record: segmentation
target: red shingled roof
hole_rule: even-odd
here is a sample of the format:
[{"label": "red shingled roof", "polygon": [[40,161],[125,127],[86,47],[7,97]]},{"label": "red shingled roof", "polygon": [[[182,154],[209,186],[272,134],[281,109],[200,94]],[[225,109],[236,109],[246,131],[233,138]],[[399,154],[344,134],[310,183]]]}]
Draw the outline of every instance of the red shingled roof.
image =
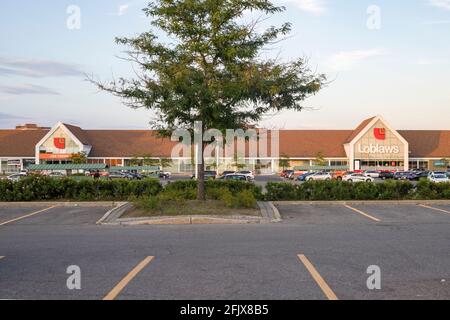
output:
[{"label": "red shingled roof", "polygon": [[50,131],[45,129],[43,131],[42,129],[30,130],[13,129],[11,130],[0,130],[0,157],[11,157],[15,156],[20,157],[30,157],[34,158],[35,154],[35,145]]},{"label": "red shingled roof", "polygon": [[[93,146],[89,157],[130,157],[147,155],[169,157],[172,149],[176,144],[168,139],[158,137],[155,131],[149,130],[84,130],[76,126],[66,125],[66,127],[74,133],[81,142]],[[356,130],[280,130],[280,155],[292,157],[313,158],[320,152],[326,157],[345,158],[344,144],[356,136],[373,118],[365,120]],[[419,158],[435,158],[450,157],[450,131],[414,130],[400,130],[399,133],[409,142],[410,150],[410,157]],[[38,129],[40,130],[0,130],[0,157],[35,157],[35,146],[50,130]]]}]

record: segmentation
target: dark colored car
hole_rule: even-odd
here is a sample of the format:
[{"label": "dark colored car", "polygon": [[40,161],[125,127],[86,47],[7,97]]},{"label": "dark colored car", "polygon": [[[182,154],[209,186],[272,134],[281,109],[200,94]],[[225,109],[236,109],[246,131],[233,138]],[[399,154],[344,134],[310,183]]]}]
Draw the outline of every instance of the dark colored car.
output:
[{"label": "dark colored car", "polygon": [[407,172],[399,171],[394,174],[394,179],[397,180],[408,180],[408,177],[412,174],[411,172]]},{"label": "dark colored car", "polygon": [[305,173],[298,176],[295,180],[300,181],[306,181],[307,177],[315,173],[313,172],[307,172],[309,173]]},{"label": "dark colored car", "polygon": [[394,179],[394,174],[392,172],[388,171],[381,171],[379,174],[379,178],[383,180]]},{"label": "dark colored car", "polygon": [[429,171],[416,171],[407,176],[410,181],[419,181],[421,179],[427,179],[428,175],[429,175]]}]

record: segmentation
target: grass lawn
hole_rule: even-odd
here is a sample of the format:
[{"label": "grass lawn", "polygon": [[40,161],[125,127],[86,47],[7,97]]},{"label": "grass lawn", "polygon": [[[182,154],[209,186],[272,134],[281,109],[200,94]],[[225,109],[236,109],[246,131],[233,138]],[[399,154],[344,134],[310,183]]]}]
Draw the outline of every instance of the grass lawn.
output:
[{"label": "grass lawn", "polygon": [[259,208],[229,208],[224,205],[222,201],[214,200],[201,201],[193,200],[187,200],[182,202],[172,201],[166,201],[156,208],[155,209],[145,208],[140,208],[136,207],[132,210],[125,213],[121,218],[153,217],[158,216],[170,216],[193,215],[210,215],[227,216],[236,215],[257,216],[261,216]]}]

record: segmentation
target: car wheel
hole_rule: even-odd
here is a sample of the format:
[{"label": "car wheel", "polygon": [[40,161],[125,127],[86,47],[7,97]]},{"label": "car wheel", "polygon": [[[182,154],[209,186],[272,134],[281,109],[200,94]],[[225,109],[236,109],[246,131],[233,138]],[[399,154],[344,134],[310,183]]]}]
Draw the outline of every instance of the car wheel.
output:
[{"label": "car wheel", "polygon": [[324,179],[327,181],[328,181],[331,179],[329,178]]},{"label": "car wheel", "polygon": [[371,179],[367,179],[366,182],[371,182],[372,180]]},{"label": "car wheel", "polygon": [[342,181],[342,177],[337,177],[337,179],[338,181]]},{"label": "car wheel", "polygon": [[346,181],[350,182],[354,182],[353,181],[352,179],[350,179]]}]

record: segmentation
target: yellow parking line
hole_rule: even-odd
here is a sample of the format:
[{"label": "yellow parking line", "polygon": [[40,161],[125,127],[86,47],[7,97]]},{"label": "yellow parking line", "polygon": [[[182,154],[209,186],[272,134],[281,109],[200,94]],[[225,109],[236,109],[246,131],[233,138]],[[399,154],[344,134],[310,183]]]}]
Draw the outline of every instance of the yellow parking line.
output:
[{"label": "yellow parking line", "polygon": [[378,222],[382,221],[381,220],[370,215],[362,211],[352,207],[348,205],[344,205],[345,207],[358,213],[374,221]]},{"label": "yellow parking line", "polygon": [[300,260],[304,265],[323,292],[328,299],[329,300],[338,300],[338,298],[319,273],[307,258],[304,254],[299,254],[298,257]]},{"label": "yellow parking line", "polygon": [[54,206],[53,206],[37,211],[31,213],[14,219],[1,223],[0,222],[0,226],[3,226],[7,224],[21,220],[35,215],[49,210],[54,208],[58,206],[56,205]]},{"label": "yellow parking line", "polygon": [[105,300],[114,300],[118,295],[138,273],[150,263],[154,258],[153,256],[148,256],[142,261],[128,274],[102,299]]},{"label": "yellow parking line", "polygon": [[450,211],[442,209],[429,206],[425,205],[421,204],[423,205],[419,205],[419,206],[430,209],[441,212],[445,213],[450,214]]}]

